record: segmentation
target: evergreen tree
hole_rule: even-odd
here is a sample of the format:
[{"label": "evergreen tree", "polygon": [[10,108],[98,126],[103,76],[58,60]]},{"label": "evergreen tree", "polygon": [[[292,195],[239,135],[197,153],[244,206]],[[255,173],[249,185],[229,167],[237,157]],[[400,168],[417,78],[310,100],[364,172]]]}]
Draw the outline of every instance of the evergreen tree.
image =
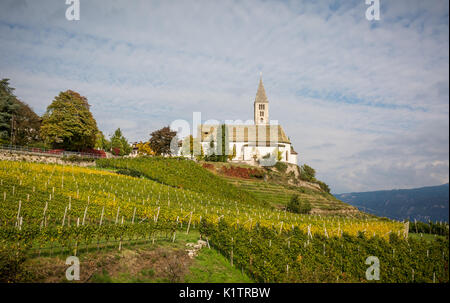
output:
[{"label": "evergreen tree", "polygon": [[123,135],[119,127],[114,133],[114,134],[111,138],[111,144],[112,152],[116,155],[117,155],[121,156],[130,154],[132,149],[131,147],[127,140]]},{"label": "evergreen tree", "polygon": [[6,143],[16,145],[28,145],[40,141],[39,135],[41,123],[41,118],[25,103],[17,99],[17,97],[13,94],[14,88],[10,87],[8,79],[2,79],[0,82],[0,143]]}]

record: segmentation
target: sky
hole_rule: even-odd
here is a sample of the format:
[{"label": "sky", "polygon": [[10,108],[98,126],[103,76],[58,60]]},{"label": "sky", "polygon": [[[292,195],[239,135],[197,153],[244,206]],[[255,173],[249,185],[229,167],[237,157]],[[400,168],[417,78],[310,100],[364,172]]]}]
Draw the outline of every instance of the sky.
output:
[{"label": "sky", "polygon": [[80,21],[68,21],[65,16],[69,7],[64,0],[0,0],[0,78],[9,78],[16,95],[41,115],[59,92],[71,89],[87,97],[99,128],[108,136],[119,126],[130,142],[148,140],[151,132],[178,119],[192,120],[192,112],[201,112],[202,120],[247,120],[253,118],[253,104],[261,71],[270,107],[270,118],[281,124],[299,155],[299,164],[308,164],[317,170],[317,178],[329,184],[333,193],[365,191],[438,185],[449,181],[449,1],[380,0],[380,20],[366,20],[366,0],[270,1],[187,0],[183,1],[93,0],[80,0]]}]

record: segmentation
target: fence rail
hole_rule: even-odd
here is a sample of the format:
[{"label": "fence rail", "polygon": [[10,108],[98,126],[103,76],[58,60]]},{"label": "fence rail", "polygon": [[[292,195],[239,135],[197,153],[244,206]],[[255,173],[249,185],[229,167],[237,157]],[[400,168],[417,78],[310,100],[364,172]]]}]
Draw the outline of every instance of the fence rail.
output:
[{"label": "fence rail", "polygon": [[74,152],[61,150],[49,149],[34,147],[30,147],[11,145],[0,145],[0,150],[4,151],[20,153],[25,153],[29,154],[42,155],[49,156],[49,155],[57,157],[62,157],[75,156],[93,158],[103,158],[102,154],[97,154],[85,152]]}]

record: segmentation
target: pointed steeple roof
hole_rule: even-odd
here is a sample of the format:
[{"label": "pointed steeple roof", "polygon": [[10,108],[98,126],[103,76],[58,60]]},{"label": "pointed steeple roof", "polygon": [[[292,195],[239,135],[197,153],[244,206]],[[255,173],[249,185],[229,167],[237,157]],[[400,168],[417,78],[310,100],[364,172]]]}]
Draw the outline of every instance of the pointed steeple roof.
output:
[{"label": "pointed steeple roof", "polygon": [[264,86],[262,80],[262,75],[260,75],[260,79],[258,89],[256,94],[255,103],[268,103],[268,100],[265,91]]}]

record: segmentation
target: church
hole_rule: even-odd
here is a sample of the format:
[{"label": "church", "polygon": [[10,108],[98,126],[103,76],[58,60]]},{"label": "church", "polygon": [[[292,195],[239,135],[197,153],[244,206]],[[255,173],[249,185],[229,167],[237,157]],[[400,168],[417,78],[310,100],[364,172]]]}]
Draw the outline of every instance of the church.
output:
[{"label": "church", "polygon": [[[228,154],[233,155],[232,162],[243,162],[252,165],[257,165],[270,156],[279,161],[293,164],[297,164],[297,155],[291,143],[289,138],[285,133],[281,125],[270,123],[269,116],[269,103],[261,77],[253,105],[254,115],[254,120],[249,124],[225,124],[226,141],[228,144]],[[211,141],[216,144],[221,137],[222,129],[221,125],[200,124],[198,127],[197,135],[204,151],[208,151],[211,147]]]}]

